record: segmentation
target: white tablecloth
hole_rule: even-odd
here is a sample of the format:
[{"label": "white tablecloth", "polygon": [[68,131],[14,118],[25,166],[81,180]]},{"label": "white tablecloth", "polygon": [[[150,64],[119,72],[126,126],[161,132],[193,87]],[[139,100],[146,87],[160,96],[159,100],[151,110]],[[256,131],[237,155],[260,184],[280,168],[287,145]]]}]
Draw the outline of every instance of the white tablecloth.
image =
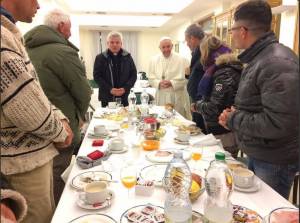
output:
[{"label": "white tablecloth", "polygon": [[[113,154],[103,165],[94,167],[90,169],[86,170],[81,169],[75,164],[72,169],[64,190],[60,201],[53,216],[52,223],[63,223],[68,222],[75,218],[88,213],[103,213],[111,216],[119,222],[121,215],[129,208],[136,205],[150,203],[154,205],[164,206],[165,192],[162,188],[156,187],[152,197],[137,196],[132,189],[128,200],[127,190],[120,182],[120,168],[123,162],[129,159],[135,160],[138,169],[153,164],[144,158],[147,152],[140,149],[129,148],[129,152],[122,154]],[[71,179],[78,174],[90,170],[107,170],[111,171],[114,180],[119,180],[119,183],[112,183],[110,186],[116,196],[113,198],[111,207],[105,209],[95,210],[85,210],[76,205],[77,195],[77,191],[70,186]],[[231,198],[232,203],[244,206],[257,212],[263,217],[272,210],[279,207],[294,207],[291,203],[285,199],[263,182],[261,182],[261,189],[253,193],[244,193],[233,191]],[[203,146],[203,157],[198,166],[206,169],[209,165],[209,161],[213,159],[216,151],[222,150],[221,146],[217,145],[213,146]],[[168,132],[161,142],[161,148],[183,148],[187,146],[175,144],[173,140],[175,127],[169,125],[165,127]],[[86,136],[80,148],[79,155],[85,155],[95,150],[92,144],[93,139],[91,139]],[[193,209],[203,214],[203,205],[206,194],[205,192],[193,205]],[[94,125],[99,124],[107,124],[105,125],[116,124],[112,121],[101,119],[93,119],[91,122],[87,132],[93,129]],[[132,131],[127,131],[123,134],[127,144],[129,144],[136,140],[136,134]],[[200,140],[202,136],[192,136],[191,141],[196,142]],[[106,139],[103,146],[100,150],[107,148],[108,142]],[[193,161],[188,161],[189,164],[193,165]]]}]

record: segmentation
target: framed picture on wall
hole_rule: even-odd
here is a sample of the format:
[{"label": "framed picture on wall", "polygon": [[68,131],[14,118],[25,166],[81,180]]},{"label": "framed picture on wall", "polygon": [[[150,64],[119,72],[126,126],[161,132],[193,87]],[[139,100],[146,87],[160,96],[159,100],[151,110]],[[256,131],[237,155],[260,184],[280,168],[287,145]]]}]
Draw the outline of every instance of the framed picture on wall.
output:
[{"label": "framed picture on wall", "polygon": [[179,43],[175,43],[174,46],[174,48],[175,52],[179,53]]}]

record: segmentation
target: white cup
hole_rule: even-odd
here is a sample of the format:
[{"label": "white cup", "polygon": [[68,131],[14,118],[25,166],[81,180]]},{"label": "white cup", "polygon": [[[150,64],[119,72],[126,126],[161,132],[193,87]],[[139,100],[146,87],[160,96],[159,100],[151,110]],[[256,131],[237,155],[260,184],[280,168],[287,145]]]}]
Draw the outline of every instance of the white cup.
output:
[{"label": "white cup", "polygon": [[175,132],[177,136],[176,137],[177,139],[184,142],[189,141],[190,137],[190,132],[188,131],[176,130]]},{"label": "white cup", "polygon": [[117,106],[117,102],[108,102],[108,108],[111,109],[115,109]]},{"label": "white cup", "polygon": [[84,193],[86,202],[89,204],[101,203],[105,201],[110,195],[110,191],[106,182],[91,182],[84,187]]},{"label": "white cup", "polygon": [[254,184],[254,177],[255,177],[253,172],[252,171],[245,168],[237,168],[233,170],[233,176],[234,184],[239,187],[242,188],[249,188],[253,186]]},{"label": "white cup", "polygon": [[110,150],[115,151],[119,151],[123,149],[124,147],[124,140],[121,138],[116,137],[116,138],[111,139],[111,140],[108,147],[109,147]]},{"label": "white cup", "polygon": [[105,125],[95,125],[94,128],[94,134],[99,135],[108,133],[107,132]]}]

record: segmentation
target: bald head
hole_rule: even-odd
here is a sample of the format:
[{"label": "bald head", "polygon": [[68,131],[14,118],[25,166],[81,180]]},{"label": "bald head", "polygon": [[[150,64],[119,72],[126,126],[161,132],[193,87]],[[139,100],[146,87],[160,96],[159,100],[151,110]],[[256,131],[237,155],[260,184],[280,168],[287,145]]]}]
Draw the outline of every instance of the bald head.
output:
[{"label": "bald head", "polygon": [[1,0],[1,6],[7,10],[13,17],[15,21],[19,21],[27,23],[31,23],[33,18],[37,12],[37,11],[40,7],[37,0]]},{"label": "bald head", "polygon": [[173,44],[171,38],[167,37],[162,37],[160,40],[160,42],[159,47],[161,51],[164,56],[164,57],[168,58],[171,54],[173,46]]}]

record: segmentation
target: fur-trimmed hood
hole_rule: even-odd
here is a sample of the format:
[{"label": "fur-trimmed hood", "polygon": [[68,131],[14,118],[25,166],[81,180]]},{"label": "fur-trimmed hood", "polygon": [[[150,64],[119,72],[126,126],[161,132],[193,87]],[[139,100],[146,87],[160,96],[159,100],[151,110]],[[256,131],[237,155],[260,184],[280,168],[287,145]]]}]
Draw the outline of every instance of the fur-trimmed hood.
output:
[{"label": "fur-trimmed hood", "polygon": [[218,66],[225,64],[236,63],[241,63],[238,59],[236,54],[232,53],[225,53],[227,54],[223,54],[217,57],[215,63]]},{"label": "fur-trimmed hood", "polygon": [[[1,189],[1,200],[8,199],[12,201],[12,203],[11,201],[13,207],[11,207],[13,210],[15,215],[18,222],[21,222],[22,220],[25,216],[27,212],[27,206],[25,198],[18,192],[10,189]],[[2,220],[6,220],[1,218],[1,223],[2,221]],[[5,221],[3,221],[3,222],[7,222]]]}]

